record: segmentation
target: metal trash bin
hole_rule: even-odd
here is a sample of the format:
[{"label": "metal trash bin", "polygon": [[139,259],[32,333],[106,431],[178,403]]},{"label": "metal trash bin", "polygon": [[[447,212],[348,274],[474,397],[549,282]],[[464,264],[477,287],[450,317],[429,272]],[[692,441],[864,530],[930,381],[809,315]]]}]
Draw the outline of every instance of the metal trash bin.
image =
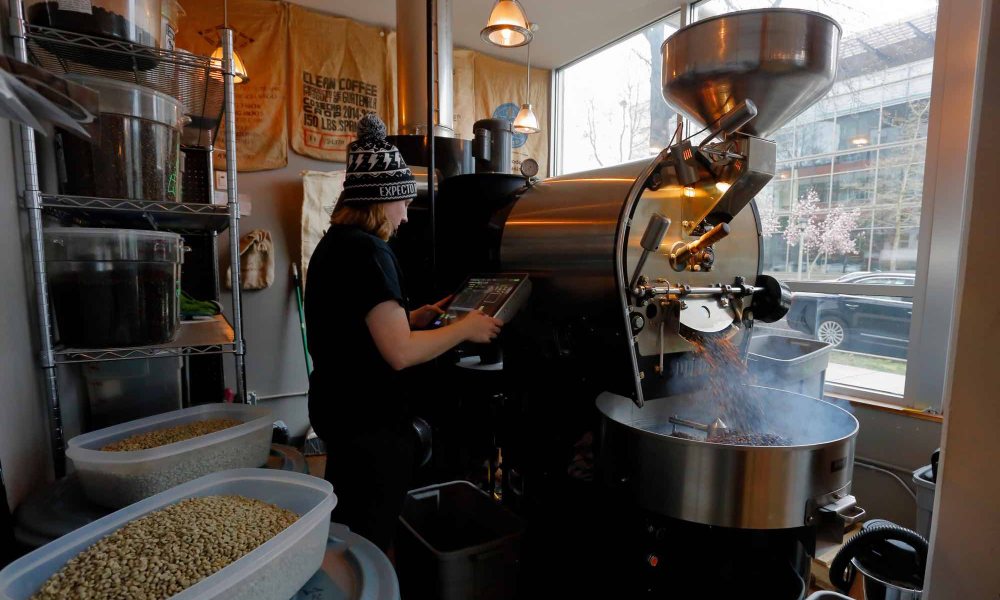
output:
[{"label": "metal trash bin", "polygon": [[454,481],[413,490],[408,493],[400,519],[402,527],[396,542],[397,569],[403,598],[430,598],[446,600],[497,600],[515,597],[520,544],[524,526],[521,519],[497,503],[471,483],[464,481]]},{"label": "metal trash bin", "polygon": [[822,399],[825,381],[825,375],[832,346],[825,342],[774,335],[760,335],[753,338],[749,344],[748,368],[757,385],[775,388]]},{"label": "metal trash bin", "polygon": [[916,519],[916,531],[929,540],[935,494],[936,483],[932,478],[932,465],[927,465],[914,471],[911,479],[916,487],[917,512]]}]

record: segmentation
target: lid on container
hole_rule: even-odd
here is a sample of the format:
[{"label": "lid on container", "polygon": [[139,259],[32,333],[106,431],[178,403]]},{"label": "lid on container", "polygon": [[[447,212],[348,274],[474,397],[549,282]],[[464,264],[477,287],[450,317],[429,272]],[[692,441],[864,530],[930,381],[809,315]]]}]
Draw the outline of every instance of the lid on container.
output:
[{"label": "lid on container", "polygon": [[111,261],[182,262],[182,238],[176,233],[120,229],[92,228],[65,228],[57,227],[44,230],[45,251],[46,261]]},{"label": "lid on container", "polygon": [[184,126],[186,119],[182,104],[170,96],[147,87],[123,81],[101,77],[73,73],[65,75],[66,79],[93,89],[99,93],[99,109],[102,114],[117,114],[145,119],[164,124],[172,128],[179,129]]},{"label": "lid on container", "polygon": [[398,581],[392,565],[384,553],[370,541],[352,532],[345,525],[331,523],[326,551],[321,568],[291,600],[339,599],[362,600],[399,600],[400,596]]}]

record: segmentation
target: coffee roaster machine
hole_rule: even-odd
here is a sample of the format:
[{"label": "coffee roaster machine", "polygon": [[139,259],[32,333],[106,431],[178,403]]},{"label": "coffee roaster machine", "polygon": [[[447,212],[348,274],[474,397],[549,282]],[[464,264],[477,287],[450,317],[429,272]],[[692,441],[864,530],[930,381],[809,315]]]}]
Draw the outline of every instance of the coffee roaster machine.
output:
[{"label": "coffee roaster machine", "polygon": [[[775,175],[776,147],[766,136],[815,103],[834,83],[841,29],[829,16],[802,10],[766,9],[723,15],[686,26],[662,44],[663,98],[702,130],[692,137],[675,136],[671,146],[651,159],[543,180],[490,171],[490,161],[478,157],[505,133],[492,130],[490,141],[438,137],[437,152],[452,153],[434,162],[449,167],[430,176],[397,243],[414,304],[435,300],[453,291],[470,273],[526,272],[534,285],[523,311],[503,329],[498,352],[481,361],[475,348],[451,363],[427,370],[422,387],[431,404],[479,395],[503,399],[485,414],[494,445],[503,446],[504,499],[529,520],[523,558],[525,577],[534,593],[612,594],[715,598],[756,589],[775,599],[804,598],[811,554],[824,529],[841,536],[844,525],[863,516],[850,493],[857,421],[848,412],[820,400],[773,390],[755,390],[756,427],[787,440],[781,446],[727,443],[718,436],[730,417],[724,397],[743,382],[715,383],[740,375],[714,369],[697,349],[707,340],[726,338],[743,354],[754,323],[781,320],[791,302],[787,287],[761,273],[761,221],[753,198]],[[426,136],[396,137],[409,165],[427,165]],[[475,430],[478,423],[459,418],[452,426]]]}]

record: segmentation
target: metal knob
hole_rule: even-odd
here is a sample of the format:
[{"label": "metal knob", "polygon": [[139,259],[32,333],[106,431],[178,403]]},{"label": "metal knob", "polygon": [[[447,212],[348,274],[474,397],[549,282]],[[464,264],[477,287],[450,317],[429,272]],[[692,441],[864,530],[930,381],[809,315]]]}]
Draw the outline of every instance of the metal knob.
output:
[{"label": "metal knob", "polygon": [[629,284],[629,290],[634,290],[636,289],[645,263],[650,253],[656,251],[659,247],[671,223],[670,219],[659,213],[654,213],[651,216],[640,242],[643,252],[640,256]]}]

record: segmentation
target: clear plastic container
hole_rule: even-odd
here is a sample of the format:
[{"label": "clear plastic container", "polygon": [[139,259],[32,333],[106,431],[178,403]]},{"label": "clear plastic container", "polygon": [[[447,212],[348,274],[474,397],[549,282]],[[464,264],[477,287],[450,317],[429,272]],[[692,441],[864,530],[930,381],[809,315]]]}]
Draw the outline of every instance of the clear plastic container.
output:
[{"label": "clear plastic container", "polygon": [[[268,460],[273,419],[269,409],[249,405],[216,403],[197,406],[152,416],[77,436],[69,440],[66,455],[72,462],[87,497],[97,504],[114,508],[125,506],[206,474],[229,469],[262,466]],[[209,419],[239,419],[243,424],[194,438],[144,450],[115,452],[99,450],[104,446],[136,434]]]},{"label": "clear plastic container", "polygon": [[48,285],[55,315],[57,338],[64,345],[79,348],[116,348],[155,345],[172,341],[179,328],[179,287],[183,248],[181,236],[172,233],[93,228],[49,228],[44,233]]},{"label": "clear plastic container", "polygon": [[31,24],[120,41],[131,42],[156,48],[160,45],[161,0],[27,0],[25,4],[27,21]]},{"label": "clear plastic container", "polygon": [[171,96],[137,84],[88,75],[72,74],[66,78],[99,92],[99,114],[94,122],[86,126],[92,139],[86,140],[60,130],[57,137],[57,172],[60,192],[64,194],[93,197],[158,201],[180,201],[180,146],[183,127],[188,122],[183,105]]},{"label": "clear plastic container", "polygon": [[72,558],[93,544],[135,519],[186,498],[216,495],[240,495],[275,504],[301,515],[298,520],[276,536],[241,558],[175,596],[172,600],[220,600],[235,599],[248,600],[290,598],[320,567],[324,556],[330,524],[330,514],[337,501],[331,485],[324,480],[302,474],[261,469],[238,469],[211,474],[178,486],[100,519],[52,542],[13,562],[0,572],[0,600],[28,600],[46,580]]},{"label": "clear plastic container", "polygon": [[161,48],[172,51],[176,50],[175,38],[179,28],[180,18],[186,14],[180,3],[176,0],[162,0],[161,7]]}]

